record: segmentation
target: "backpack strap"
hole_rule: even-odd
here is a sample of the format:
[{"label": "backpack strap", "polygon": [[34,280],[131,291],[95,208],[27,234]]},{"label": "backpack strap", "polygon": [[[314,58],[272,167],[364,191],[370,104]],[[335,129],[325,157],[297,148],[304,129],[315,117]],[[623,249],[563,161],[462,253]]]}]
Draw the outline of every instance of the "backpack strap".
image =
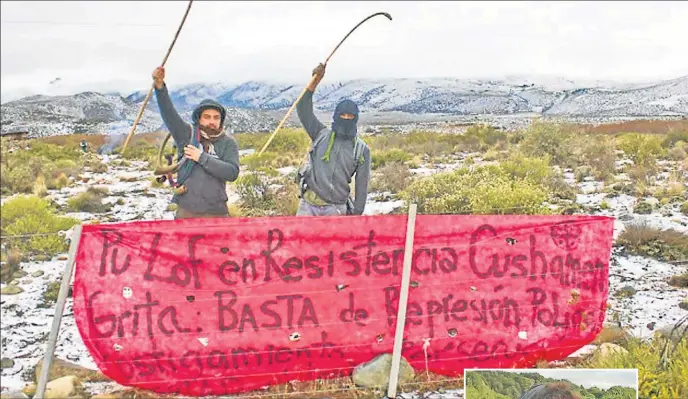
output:
[{"label": "backpack strap", "polygon": [[[190,175],[195,163],[196,162],[181,162],[184,158],[184,149],[180,147],[177,147],[178,158],[178,162],[180,162],[180,165],[178,173],[177,185],[182,186],[185,181]],[[198,140],[195,134],[193,125],[191,125],[190,132],[190,144],[196,146],[196,143],[198,143]]]},{"label": "backpack strap", "polygon": [[358,166],[362,165],[363,164],[365,160],[364,159],[363,154],[365,147],[365,143],[360,137],[356,136],[356,141],[354,147],[354,172],[357,170]]}]

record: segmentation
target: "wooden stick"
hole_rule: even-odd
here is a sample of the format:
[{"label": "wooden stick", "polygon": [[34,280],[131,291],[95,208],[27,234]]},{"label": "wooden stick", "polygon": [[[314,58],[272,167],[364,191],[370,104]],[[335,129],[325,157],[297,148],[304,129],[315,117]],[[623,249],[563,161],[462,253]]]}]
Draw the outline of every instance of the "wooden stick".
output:
[{"label": "wooden stick", "polygon": [[308,88],[315,79],[317,75],[313,75],[310,81],[300,94],[296,99],[285,115],[271,135],[268,140],[258,154],[261,155],[266,149],[274,138],[276,134],[280,129],[285,122],[293,111],[293,110],[306,92]]},{"label": "wooden stick", "polygon": [[407,225],[406,242],[404,252],[404,258],[401,287],[399,302],[398,315],[394,342],[392,362],[391,366],[387,398],[395,398],[396,394],[403,343],[403,336],[404,332],[410,280],[413,250],[415,230],[415,224],[417,209],[417,204],[410,204]]},{"label": "wooden stick", "polygon": [[[301,93],[296,99],[283,118],[271,135],[266,143],[257,155],[260,155],[264,152],[286,120],[293,111],[293,110],[306,92],[308,87],[312,84],[315,79],[315,75],[314,75]],[[353,29],[351,29],[348,33],[337,45],[328,56],[323,64],[325,67],[331,58],[337,50],[342,44],[358,27],[368,20],[376,16],[380,15],[384,16],[390,20],[392,20],[390,14],[383,12],[379,12],[371,15],[367,17],[356,25]]]},{"label": "wooden stick", "polygon": [[49,373],[52,362],[60,327],[65,304],[75,263],[75,258],[81,236],[82,226],[81,224],[75,226],[72,233],[68,257],[61,284],[56,303],[55,314],[49,336],[44,359],[42,366],[34,399],[43,399],[49,376]]},{"label": "wooden stick", "polygon": [[[138,114],[121,150],[120,155],[123,155],[132,137],[139,122],[143,115],[146,106],[153,92],[155,86],[153,82],[143,102]],[[178,37],[186,19],[189,13],[193,0],[190,0],[183,18],[179,26],[172,42],[162,62],[161,66],[164,67]]]}]

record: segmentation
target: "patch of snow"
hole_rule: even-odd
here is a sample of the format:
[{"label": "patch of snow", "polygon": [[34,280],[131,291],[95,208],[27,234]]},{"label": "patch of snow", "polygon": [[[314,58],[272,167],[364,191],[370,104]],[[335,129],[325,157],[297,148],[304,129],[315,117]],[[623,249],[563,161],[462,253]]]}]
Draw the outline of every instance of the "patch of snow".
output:
[{"label": "patch of snow", "polygon": [[[55,303],[45,309],[36,306],[43,302],[43,295],[47,287],[48,283],[61,280],[67,261],[52,260],[47,262],[34,262],[22,264],[22,269],[29,274],[20,280],[19,286],[25,291],[16,295],[3,295],[1,308],[2,330],[2,356],[15,360],[14,367],[2,370],[2,387],[10,390],[17,390],[23,388],[26,382],[21,375],[37,364],[44,356],[45,347],[55,313]],[[55,352],[55,356],[75,363],[90,369],[97,370],[97,366],[92,360],[83,342],[76,326],[72,308],[72,298],[68,298],[66,302]],[[44,272],[43,276],[34,278],[30,275],[39,270]],[[6,284],[0,284],[4,288]]]},{"label": "patch of snow", "polygon": [[405,204],[403,200],[397,200],[395,201],[368,202],[365,208],[364,215],[375,215],[388,214],[401,207]]},{"label": "patch of snow", "polygon": [[[686,298],[685,290],[668,286],[667,281],[671,276],[687,272],[688,267],[669,264],[651,259],[637,256],[619,256],[610,266],[610,284],[609,303],[611,307],[607,312],[607,321],[613,322],[613,313],[617,311],[622,318],[622,324],[629,332],[637,337],[648,338],[652,336],[653,330],[648,327],[648,323],[656,323],[655,330],[666,325],[674,325],[678,320],[686,315],[686,311],[678,307],[679,302]],[[627,285],[632,286],[637,292],[629,298],[618,298],[614,296],[614,292]]]}]

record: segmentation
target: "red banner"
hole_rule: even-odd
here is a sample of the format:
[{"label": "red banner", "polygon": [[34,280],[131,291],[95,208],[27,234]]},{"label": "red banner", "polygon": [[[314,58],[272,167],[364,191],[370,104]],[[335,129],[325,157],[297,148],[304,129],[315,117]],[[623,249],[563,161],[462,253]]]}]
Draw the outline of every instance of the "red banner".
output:
[{"label": "red banner", "polygon": [[[74,311],[80,334],[101,371],[120,384],[169,393],[197,396],[238,393],[295,380],[325,379],[349,375],[354,367],[393,349],[403,262],[407,218],[404,214],[383,216],[236,218],[142,222],[84,226],[77,255],[74,289]],[[449,376],[462,375],[464,368],[529,367],[539,359],[560,360],[595,338],[605,317],[613,226],[613,218],[586,216],[455,216],[419,215],[416,220],[411,279],[402,354],[416,370],[425,370]]]}]

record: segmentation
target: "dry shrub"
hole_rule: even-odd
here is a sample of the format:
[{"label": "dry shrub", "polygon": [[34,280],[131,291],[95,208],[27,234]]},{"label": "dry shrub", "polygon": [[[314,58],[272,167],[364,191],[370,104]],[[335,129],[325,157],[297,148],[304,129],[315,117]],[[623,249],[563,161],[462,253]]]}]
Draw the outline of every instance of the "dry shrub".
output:
[{"label": "dry shrub", "polygon": [[687,158],[687,154],[683,147],[677,146],[675,146],[675,147],[669,150],[667,154],[667,157],[671,160],[676,161],[680,161]]},{"label": "dry shrub", "polygon": [[672,261],[688,259],[688,235],[682,233],[671,229],[667,230],[661,230],[651,227],[644,223],[628,225],[618,238],[616,242],[620,245],[625,246],[629,253],[637,255],[652,257],[664,261]]},{"label": "dry shrub", "polygon": [[45,178],[41,175],[39,175],[36,179],[34,183],[33,190],[33,194],[38,197],[43,197],[47,196],[47,190],[48,190],[45,182]]},{"label": "dry shrub", "polygon": [[599,334],[595,338],[592,344],[596,345],[600,345],[604,343],[616,343],[623,342],[631,336],[628,333],[619,327],[613,326],[603,326],[603,327]]},{"label": "dry shrub", "polygon": [[106,142],[107,135],[93,134],[71,134],[65,135],[52,136],[41,139],[47,143],[62,146],[68,146],[76,148],[79,148],[81,140],[85,140],[91,149],[95,148],[99,148]]},{"label": "dry shrub", "polygon": [[370,184],[370,191],[386,192],[397,193],[405,189],[411,183],[411,174],[409,168],[404,164],[397,162],[393,162],[382,167],[375,171]]},{"label": "dry shrub", "polygon": [[297,185],[284,182],[284,185],[275,191],[274,195],[275,199],[274,201],[275,205],[275,216],[292,216],[296,215],[299,205],[299,191]]},{"label": "dry shrub", "polygon": [[628,169],[627,173],[632,182],[639,183],[648,183],[652,177],[656,175],[657,171],[657,167],[654,165],[636,165],[638,166],[633,166]]},{"label": "dry shrub", "polygon": [[688,273],[683,273],[685,274],[677,275],[673,276],[669,279],[668,284],[679,288],[688,288]]},{"label": "dry shrub", "polygon": [[667,134],[673,131],[688,131],[688,121],[684,120],[634,120],[615,123],[607,123],[594,126],[587,124],[576,125],[577,127],[589,133],[598,134],[604,134],[613,135],[628,132],[635,132],[649,134]]}]

